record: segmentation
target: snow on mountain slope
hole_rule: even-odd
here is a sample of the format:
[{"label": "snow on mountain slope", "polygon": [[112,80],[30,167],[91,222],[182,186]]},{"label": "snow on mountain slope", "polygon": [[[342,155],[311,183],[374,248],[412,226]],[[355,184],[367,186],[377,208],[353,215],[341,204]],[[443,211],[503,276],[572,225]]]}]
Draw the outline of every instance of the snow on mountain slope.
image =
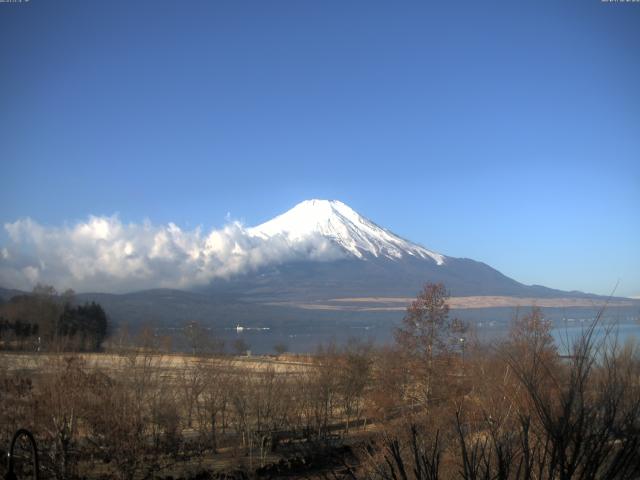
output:
[{"label": "snow on mountain slope", "polygon": [[282,235],[290,242],[301,241],[313,235],[319,235],[333,241],[349,254],[359,258],[364,258],[368,255],[398,259],[408,256],[430,260],[441,266],[445,263],[446,257],[397,236],[360,215],[344,203],[333,200],[307,200],[300,203],[287,212],[248,230],[250,235],[266,239]]}]

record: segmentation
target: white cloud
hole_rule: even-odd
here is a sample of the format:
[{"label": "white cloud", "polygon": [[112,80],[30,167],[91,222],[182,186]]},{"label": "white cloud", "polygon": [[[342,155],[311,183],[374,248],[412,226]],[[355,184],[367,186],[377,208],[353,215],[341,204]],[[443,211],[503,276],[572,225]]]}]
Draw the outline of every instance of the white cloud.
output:
[{"label": "white cloud", "polygon": [[253,271],[261,267],[297,259],[330,260],[341,257],[343,252],[322,236],[312,236],[294,243],[281,236],[264,239],[252,235],[238,222],[229,223],[225,227],[205,233],[199,228],[187,232],[173,224],[155,226],[151,222],[123,224],[117,216],[105,217],[90,216],[87,220],[70,226],[46,227],[28,218],[5,224],[10,244],[0,249],[0,286],[27,289],[39,282],[53,285],[59,289],[72,288],[77,291],[120,292],[159,287],[184,288],[206,284],[216,278],[224,278]]}]

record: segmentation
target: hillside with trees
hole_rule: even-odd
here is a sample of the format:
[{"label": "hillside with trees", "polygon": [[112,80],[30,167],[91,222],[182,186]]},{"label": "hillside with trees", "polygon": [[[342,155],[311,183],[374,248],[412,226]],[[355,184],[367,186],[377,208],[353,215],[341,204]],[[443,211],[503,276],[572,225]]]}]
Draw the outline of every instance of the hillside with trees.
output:
[{"label": "hillside with trees", "polygon": [[36,286],[31,294],[16,295],[0,305],[0,348],[5,349],[40,351],[58,350],[99,351],[108,333],[108,318],[103,308],[95,302],[76,305],[74,291],[68,290],[60,295],[53,287],[43,286]]}]

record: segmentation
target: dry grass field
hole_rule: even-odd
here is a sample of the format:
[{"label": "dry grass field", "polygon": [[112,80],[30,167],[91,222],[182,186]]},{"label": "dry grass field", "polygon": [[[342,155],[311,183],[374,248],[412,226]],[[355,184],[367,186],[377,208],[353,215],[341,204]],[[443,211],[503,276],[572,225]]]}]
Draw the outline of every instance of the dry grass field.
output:
[{"label": "dry grass field", "polygon": [[141,352],[114,353],[79,352],[72,355],[66,352],[57,353],[45,352],[41,353],[23,352],[0,352],[0,362],[7,371],[39,372],[43,373],[56,368],[59,361],[72,356],[83,362],[87,368],[91,368],[114,372],[114,374],[124,374],[131,363],[131,359],[144,357],[153,364],[154,368],[175,375],[195,367],[205,365],[222,367],[230,371],[257,372],[273,371],[279,374],[301,373],[314,366],[311,356],[301,355],[261,356],[207,357],[179,354],[172,354],[152,352],[145,354]]}]

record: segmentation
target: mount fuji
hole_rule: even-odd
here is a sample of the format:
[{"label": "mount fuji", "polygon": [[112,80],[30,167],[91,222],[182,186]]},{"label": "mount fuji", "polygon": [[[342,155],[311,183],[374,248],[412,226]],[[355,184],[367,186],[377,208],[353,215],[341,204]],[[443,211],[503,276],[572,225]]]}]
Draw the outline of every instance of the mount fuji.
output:
[{"label": "mount fuji", "polygon": [[[300,246],[307,246],[306,258],[297,256],[295,260],[266,266],[255,271],[224,280],[213,281],[204,291],[233,293],[252,298],[271,298],[275,300],[317,300],[342,297],[373,296],[414,296],[425,282],[443,282],[454,296],[487,295],[530,297],[562,297],[568,293],[539,286],[527,286],[512,279],[483,263],[469,259],[449,257],[402,238],[362,216],[345,204],[336,200],[320,200],[314,199],[301,202],[288,211],[260,225],[248,229],[249,235],[267,242],[285,242],[294,250],[305,250]],[[574,291],[572,295],[585,295]]]},{"label": "mount fuji", "polygon": [[328,239],[343,250],[346,254],[359,259],[366,259],[367,257],[397,259],[408,257],[433,260],[439,265],[444,264],[444,256],[426,249],[418,245],[403,239],[363,217],[345,204],[336,200],[308,200],[300,203],[287,212],[269,221],[249,230],[250,234],[266,239],[282,235],[291,243],[298,242],[315,235]]},{"label": "mount fuji", "polygon": [[[255,268],[225,277],[216,277],[207,284],[190,290],[158,289],[122,294],[89,293],[78,295],[80,301],[96,301],[102,304],[113,319],[134,325],[151,321],[161,325],[181,325],[186,321],[196,320],[208,325],[231,328],[238,323],[257,326],[322,325],[326,328],[338,328],[345,321],[370,325],[373,321],[386,326],[401,318],[408,303],[426,282],[442,282],[451,294],[452,308],[469,318],[501,319],[505,321],[512,315],[514,307],[536,304],[561,317],[575,310],[580,315],[594,315],[593,310],[607,299],[580,292],[566,292],[535,285],[525,285],[478,261],[447,256],[402,238],[361,215],[340,201],[306,200],[281,215],[257,226],[243,230],[243,241],[230,249],[235,256],[252,255],[260,260]],[[629,299],[617,299],[621,311],[637,308],[640,304]]]}]

